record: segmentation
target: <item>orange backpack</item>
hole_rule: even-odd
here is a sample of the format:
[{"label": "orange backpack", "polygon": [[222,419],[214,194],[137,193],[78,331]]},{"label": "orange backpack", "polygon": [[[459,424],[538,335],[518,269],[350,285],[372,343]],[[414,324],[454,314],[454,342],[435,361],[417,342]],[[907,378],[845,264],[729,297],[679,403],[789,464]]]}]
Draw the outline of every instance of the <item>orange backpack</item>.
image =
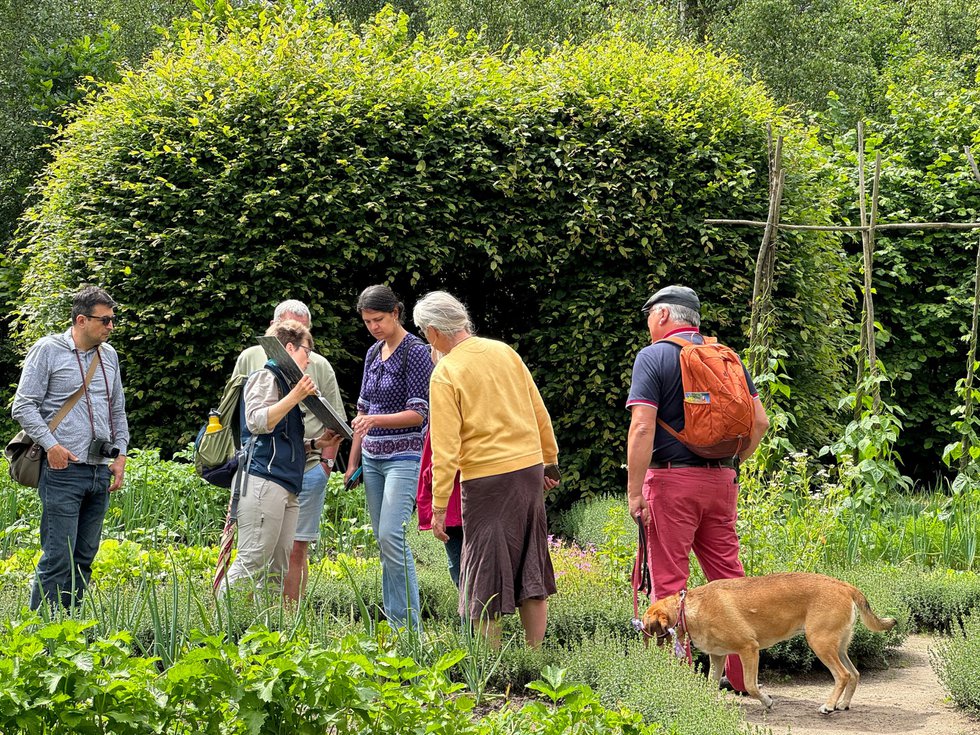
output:
[{"label": "orange backpack", "polygon": [[754,402],[749,391],[742,364],[734,350],[717,342],[716,338],[704,337],[704,344],[695,344],[678,337],[670,337],[661,341],[673,343],[681,348],[680,363],[684,401],[684,429],[679,433],[658,418],[657,422],[691,451],[704,458],[718,459],[735,457],[749,442],[754,419]]}]

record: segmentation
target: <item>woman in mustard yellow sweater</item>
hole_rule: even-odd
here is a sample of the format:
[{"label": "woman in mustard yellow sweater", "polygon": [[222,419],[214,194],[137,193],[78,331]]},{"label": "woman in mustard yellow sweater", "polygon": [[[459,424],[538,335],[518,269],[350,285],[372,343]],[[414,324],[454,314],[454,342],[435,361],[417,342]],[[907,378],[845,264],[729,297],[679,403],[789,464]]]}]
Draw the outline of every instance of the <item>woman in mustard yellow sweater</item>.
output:
[{"label": "woman in mustard yellow sweater", "polygon": [[478,622],[485,636],[496,646],[500,641],[500,616],[519,609],[528,646],[540,645],[547,623],[547,597],[557,591],[549,553],[543,493],[559,483],[544,474],[545,465],[557,466],[557,446],[550,418],[531,375],[518,354],[502,342],[474,336],[466,307],[449,293],[438,291],[427,294],[414,306],[414,321],[431,345],[445,355],[432,372],[430,384],[430,428],[433,459],[432,529],[435,536],[445,542],[445,516],[457,468],[461,476],[464,539],[461,563],[460,614]]}]

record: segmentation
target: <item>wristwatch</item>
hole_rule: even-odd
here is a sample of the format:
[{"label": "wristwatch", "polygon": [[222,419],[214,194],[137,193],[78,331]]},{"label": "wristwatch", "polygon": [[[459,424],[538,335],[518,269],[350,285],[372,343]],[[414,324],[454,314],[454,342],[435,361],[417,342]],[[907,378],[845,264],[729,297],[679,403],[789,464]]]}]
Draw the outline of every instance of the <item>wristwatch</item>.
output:
[{"label": "wristwatch", "polygon": [[325,458],[321,457],[321,463],[325,464],[331,471],[335,465],[335,458]]}]

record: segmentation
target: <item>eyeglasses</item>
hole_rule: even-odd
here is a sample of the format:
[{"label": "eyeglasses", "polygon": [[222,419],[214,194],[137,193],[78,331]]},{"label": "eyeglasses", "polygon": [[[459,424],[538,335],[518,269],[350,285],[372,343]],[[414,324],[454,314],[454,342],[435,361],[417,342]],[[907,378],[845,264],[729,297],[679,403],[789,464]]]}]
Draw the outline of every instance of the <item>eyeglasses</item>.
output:
[{"label": "eyeglasses", "polygon": [[307,351],[306,352],[307,356],[308,356],[312,353],[313,349],[312,347],[302,344],[298,345],[298,347],[303,349]]},{"label": "eyeglasses", "polygon": [[112,324],[117,327],[121,322],[121,318],[115,315],[101,316],[97,316],[89,314],[83,314],[86,318],[99,321],[106,327]]}]

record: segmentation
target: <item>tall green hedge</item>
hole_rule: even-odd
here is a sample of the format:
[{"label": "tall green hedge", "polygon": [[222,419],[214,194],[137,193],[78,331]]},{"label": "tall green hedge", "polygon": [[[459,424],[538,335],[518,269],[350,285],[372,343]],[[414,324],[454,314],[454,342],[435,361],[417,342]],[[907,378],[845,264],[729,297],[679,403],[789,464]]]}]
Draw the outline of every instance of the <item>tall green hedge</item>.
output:
[{"label": "tall green hedge", "polygon": [[[120,302],[129,321],[113,337],[124,358],[130,415],[137,443],[172,449],[188,439],[215,400],[234,356],[268,322],[273,304],[289,295],[313,306],[315,338],[336,367],[349,403],[355,399],[367,337],[353,308],[357,292],[369,283],[390,282],[412,304],[425,291],[444,286],[468,302],[480,333],[513,342],[531,366],[555,420],[570,494],[620,488],[628,415],[624,408],[633,356],[648,339],[639,308],[652,288],[681,281],[700,290],[707,330],[743,348],[758,232],[705,228],[703,219],[713,216],[763,217],[767,207],[766,125],[786,129],[793,175],[786,215],[822,221],[832,217],[832,195],[818,143],[783,119],[759,86],[747,86],[728,59],[690,48],[647,47],[614,38],[538,53],[503,56],[471,38],[410,38],[407,17],[384,12],[362,34],[298,12],[240,23],[233,14],[226,27],[189,26],[139,72],[106,90],[64,133],[38,203],[23,222],[29,269],[23,292],[22,328],[25,339],[65,320],[65,298],[81,280],[102,283]],[[839,319],[848,275],[834,238],[815,236],[787,241],[779,268],[780,346],[788,352],[802,443],[823,441],[841,367]]]}]

